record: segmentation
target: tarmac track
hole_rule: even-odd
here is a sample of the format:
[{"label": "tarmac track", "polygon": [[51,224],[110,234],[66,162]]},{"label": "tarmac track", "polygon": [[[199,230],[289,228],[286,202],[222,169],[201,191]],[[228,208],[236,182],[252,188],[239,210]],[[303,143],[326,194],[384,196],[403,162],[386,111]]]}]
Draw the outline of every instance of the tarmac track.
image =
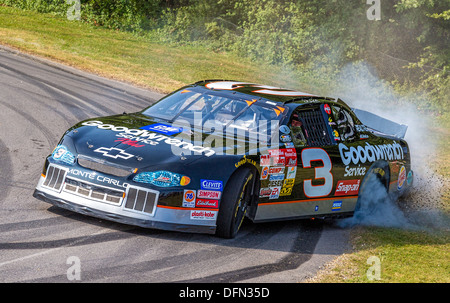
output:
[{"label": "tarmac track", "polygon": [[[81,120],[93,117],[140,110],[160,98],[160,94],[96,76],[45,60],[22,54],[5,47],[0,48],[0,282],[182,282],[271,282],[300,282],[314,275],[321,266],[346,250],[348,231],[322,221],[289,221],[273,223],[256,224],[245,222],[236,238],[228,240],[209,235],[180,233],[146,229],[110,222],[78,214],[49,205],[32,197],[35,186],[41,173],[45,157],[51,152],[66,129]],[[79,268],[79,280],[69,280],[75,263]]]}]

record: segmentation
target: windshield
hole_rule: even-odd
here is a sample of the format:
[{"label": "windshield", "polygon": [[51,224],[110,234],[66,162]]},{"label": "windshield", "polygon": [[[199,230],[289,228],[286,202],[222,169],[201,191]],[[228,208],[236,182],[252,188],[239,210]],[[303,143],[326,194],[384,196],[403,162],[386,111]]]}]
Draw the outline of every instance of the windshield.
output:
[{"label": "windshield", "polygon": [[143,111],[144,115],[162,119],[175,123],[178,121],[187,121],[192,125],[199,126],[210,125],[237,128],[252,132],[269,133],[276,127],[277,127],[285,109],[282,105],[272,103],[258,102],[254,99],[250,100],[240,99],[209,91],[204,92],[191,89],[185,89],[176,92],[162,99],[157,103]]}]

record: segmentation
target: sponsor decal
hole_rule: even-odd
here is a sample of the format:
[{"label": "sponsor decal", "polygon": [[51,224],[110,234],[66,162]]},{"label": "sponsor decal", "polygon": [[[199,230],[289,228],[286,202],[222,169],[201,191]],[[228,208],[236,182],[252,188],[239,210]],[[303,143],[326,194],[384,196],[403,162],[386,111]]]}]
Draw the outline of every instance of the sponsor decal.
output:
[{"label": "sponsor decal", "polygon": [[179,127],[175,127],[168,125],[160,123],[156,123],[156,124],[149,125],[141,127],[140,129],[148,130],[164,134],[169,135],[173,135],[182,132],[183,129]]},{"label": "sponsor decal", "polygon": [[294,143],[292,142],[287,142],[283,144],[286,146],[284,147],[289,148],[294,148]]},{"label": "sponsor decal", "polygon": [[329,105],[328,104],[324,104],[324,110],[329,116],[331,113],[331,109]]},{"label": "sponsor decal", "polygon": [[283,184],[283,180],[279,180],[275,181],[269,181],[268,185],[269,187],[273,187],[282,186]]},{"label": "sponsor decal", "polygon": [[270,155],[261,155],[260,158],[260,166],[270,166],[271,162],[270,159]]},{"label": "sponsor decal", "polygon": [[261,171],[261,175],[260,179],[262,180],[266,180],[269,174],[269,167],[265,166],[266,167],[263,167]]},{"label": "sponsor decal", "polygon": [[101,153],[103,156],[112,158],[117,159],[119,158],[124,159],[129,159],[135,156],[132,154],[127,153],[123,150],[118,148],[110,147],[112,148],[101,147],[99,148],[98,148],[93,152]]},{"label": "sponsor decal", "polygon": [[295,166],[296,168],[297,164],[297,159],[295,158],[296,159],[291,158],[287,159],[289,158],[286,158],[286,166],[289,167],[293,167]]},{"label": "sponsor decal", "polygon": [[197,198],[217,199],[220,199],[221,195],[221,191],[207,190],[198,190],[197,193]]},{"label": "sponsor decal", "polygon": [[270,163],[274,166],[280,165],[282,166],[286,166],[290,167],[297,166],[297,156],[296,149],[294,148],[286,148],[284,149],[275,149],[269,150],[269,156],[271,160],[272,158],[272,163]]},{"label": "sponsor decal", "polygon": [[273,164],[275,166],[279,165],[281,166],[285,166],[285,158],[283,155],[282,157],[278,157],[272,158]]},{"label": "sponsor decal", "polygon": [[297,154],[295,148],[287,148],[284,153],[285,155],[286,166],[288,167],[292,167],[297,166]]},{"label": "sponsor decal", "polygon": [[223,189],[223,182],[218,180],[208,180],[200,179],[201,189],[206,190],[217,190],[222,191]]},{"label": "sponsor decal", "polygon": [[333,130],[332,134],[333,134],[335,142],[336,141],[340,141],[339,132],[338,134],[337,130]]},{"label": "sponsor decal", "polygon": [[269,155],[272,161],[272,165],[276,166],[278,165],[285,166],[285,160],[284,149],[271,149],[273,150],[269,150]]},{"label": "sponsor decal", "polygon": [[366,142],[365,146],[353,146],[349,147],[343,143],[339,143],[339,149],[340,155],[344,165],[348,165],[352,162],[354,164],[370,162],[374,162],[381,159],[388,160],[400,160],[404,158],[404,154],[401,145],[395,142],[392,144],[372,145]]},{"label": "sponsor decal", "polygon": [[288,126],[286,125],[281,125],[279,128],[280,133],[287,134],[291,133],[290,132],[290,130]]},{"label": "sponsor decal", "polygon": [[357,176],[364,176],[366,173],[366,167],[361,167],[359,164],[358,167],[354,167],[346,166],[345,169],[344,177]]},{"label": "sponsor decal", "polygon": [[353,195],[357,195],[359,190],[360,182],[360,180],[342,180],[338,182],[336,187],[335,196]]},{"label": "sponsor decal", "polygon": [[296,168],[296,166],[294,167],[288,167],[287,170],[286,179],[295,179],[296,175],[297,166]]},{"label": "sponsor decal", "polygon": [[269,179],[270,181],[274,181],[283,180],[284,178],[284,174],[272,174],[274,175],[270,175]]},{"label": "sponsor decal", "polygon": [[296,179],[286,179],[285,181],[284,179],[283,186],[284,187],[293,187],[295,180]]},{"label": "sponsor decal", "polygon": [[272,191],[272,189],[270,188],[261,188],[260,191],[259,197],[263,198],[268,197],[271,195]]},{"label": "sponsor decal", "polygon": [[180,148],[192,151],[198,153],[204,153],[204,155],[208,157],[214,155],[216,152],[209,147],[196,146],[189,142],[187,142],[174,138],[166,136],[162,134],[157,134],[146,129],[130,129],[126,127],[122,126],[117,126],[110,124],[104,124],[100,121],[87,121],[82,123],[82,125],[87,126],[96,127],[100,129],[113,131],[118,132],[117,137],[125,138],[147,144],[152,145],[158,145],[160,142]]},{"label": "sponsor decal", "polygon": [[278,199],[280,194],[281,187],[279,186],[277,187],[271,187],[270,190],[271,188],[271,193],[269,197],[269,199]]},{"label": "sponsor decal", "polygon": [[342,201],[334,201],[332,205],[332,211],[337,211],[341,210],[342,206]]},{"label": "sponsor decal", "polygon": [[368,131],[367,127],[364,125],[360,124],[356,124],[355,127],[358,132],[364,132]]},{"label": "sponsor decal", "polygon": [[401,190],[403,187],[406,180],[406,170],[404,166],[402,166],[399,173],[397,186],[398,190]]},{"label": "sponsor decal", "polygon": [[218,208],[218,200],[208,199],[197,199],[195,205],[196,207],[205,208]]},{"label": "sponsor decal", "polygon": [[182,206],[191,208],[195,207],[196,191],[197,190],[184,190]]},{"label": "sponsor decal", "polygon": [[285,167],[283,166],[274,166],[276,167],[270,167],[269,170],[269,172],[267,173],[272,174],[284,174]]},{"label": "sponsor decal", "polygon": [[280,136],[280,141],[283,142],[288,142],[292,141],[291,136],[286,134]]},{"label": "sponsor decal", "polygon": [[366,139],[367,139],[370,137],[366,134],[360,134],[359,136],[361,140]]},{"label": "sponsor decal", "polygon": [[272,158],[283,156],[284,156],[284,150],[286,149],[272,149],[267,152],[269,152],[269,156]]},{"label": "sponsor decal", "polygon": [[136,140],[131,140],[127,138],[118,138],[118,139],[113,142],[121,142],[123,144],[135,147],[143,147],[146,145],[141,144],[137,144],[140,142]]},{"label": "sponsor decal", "polygon": [[288,196],[292,194],[292,187],[285,187],[281,188],[280,196]]},{"label": "sponsor decal", "polygon": [[190,213],[190,219],[195,220],[216,220],[217,216],[217,211],[198,210],[192,210]]},{"label": "sponsor decal", "polygon": [[[160,144],[156,141],[154,141],[147,139],[131,135],[127,135],[126,133],[120,133],[115,136],[120,138],[119,139],[123,140],[125,139],[130,141],[133,142],[134,146],[137,147],[136,144],[141,143],[154,146]],[[157,135],[153,134],[153,135],[157,136],[161,136],[159,135]],[[115,142],[117,142],[116,140]]]}]

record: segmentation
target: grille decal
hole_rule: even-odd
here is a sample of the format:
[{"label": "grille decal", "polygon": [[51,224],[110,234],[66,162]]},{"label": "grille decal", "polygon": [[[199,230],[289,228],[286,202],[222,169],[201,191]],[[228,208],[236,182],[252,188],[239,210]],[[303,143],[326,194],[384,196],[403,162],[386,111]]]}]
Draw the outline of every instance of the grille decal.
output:
[{"label": "grille decal", "polygon": [[53,165],[49,165],[44,182],[42,186],[46,187],[55,191],[60,192],[66,176],[67,174],[67,170],[62,168],[57,167]]},{"label": "grille decal", "polygon": [[136,187],[132,186],[128,186],[126,194],[126,202],[124,208],[128,210],[147,213],[148,214],[153,215],[156,208],[159,192],[154,190],[143,188]]}]

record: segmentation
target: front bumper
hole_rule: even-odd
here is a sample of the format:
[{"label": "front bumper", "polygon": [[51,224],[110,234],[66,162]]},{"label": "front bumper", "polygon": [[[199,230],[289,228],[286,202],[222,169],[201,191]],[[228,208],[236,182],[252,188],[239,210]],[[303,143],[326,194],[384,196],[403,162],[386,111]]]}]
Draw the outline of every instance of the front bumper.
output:
[{"label": "front bumper", "polygon": [[36,198],[56,206],[86,215],[130,225],[165,230],[186,232],[214,234],[216,229],[217,210],[212,219],[204,220],[199,220],[197,216],[193,216],[193,212],[200,212],[200,209],[177,207],[170,207],[158,204],[159,192],[151,189],[128,185],[123,193],[112,188],[102,187],[84,180],[77,180],[72,177],[67,178],[67,168],[52,164],[47,172],[47,176],[41,176],[33,195]]}]

